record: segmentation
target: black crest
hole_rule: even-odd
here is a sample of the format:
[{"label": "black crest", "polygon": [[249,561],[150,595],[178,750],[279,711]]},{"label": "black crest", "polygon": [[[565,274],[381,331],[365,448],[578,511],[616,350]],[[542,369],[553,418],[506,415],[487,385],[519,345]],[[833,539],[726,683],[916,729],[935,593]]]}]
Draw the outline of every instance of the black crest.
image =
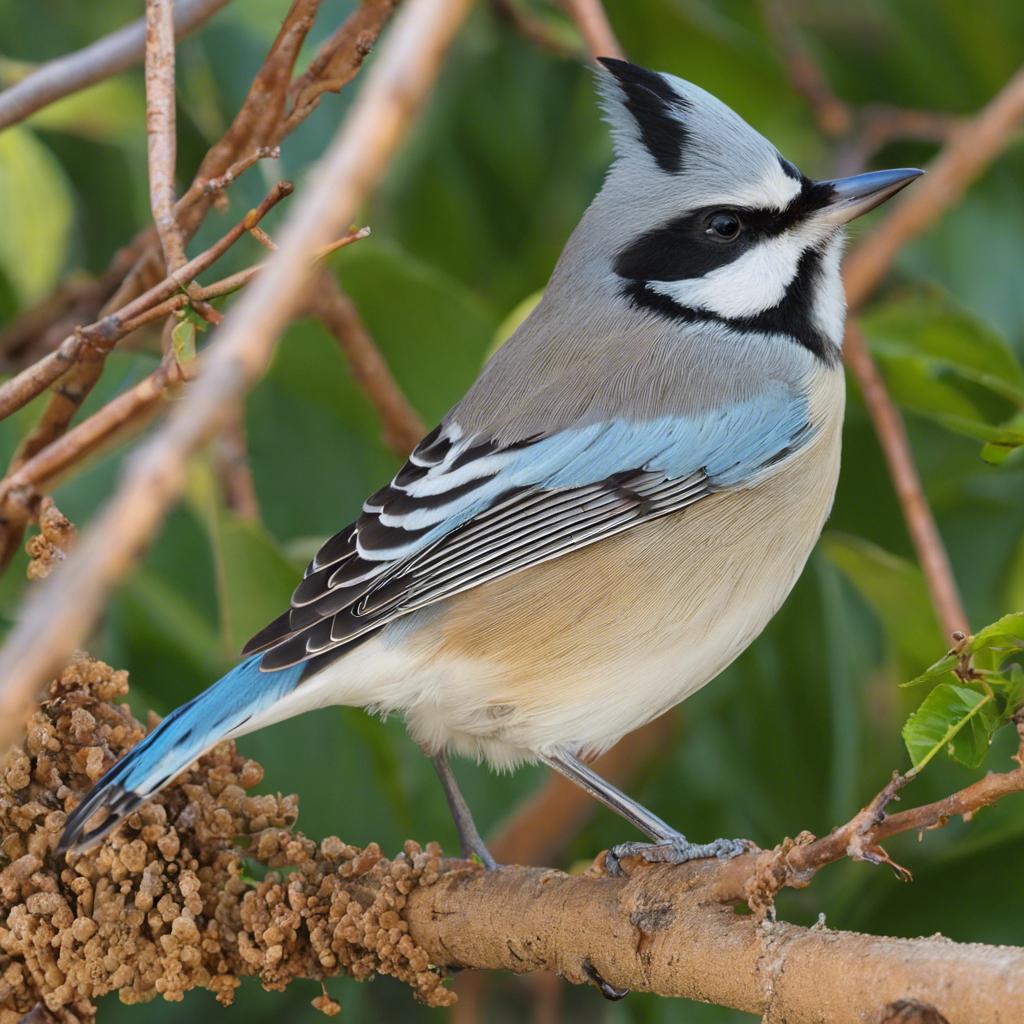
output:
[{"label": "black crest", "polygon": [[688,142],[688,132],[677,116],[688,108],[688,103],[674,91],[661,75],[620,59],[601,57],[597,60],[614,76],[625,94],[625,106],[638,125],[642,143],[661,169],[669,173],[675,173],[682,169],[682,153]]}]

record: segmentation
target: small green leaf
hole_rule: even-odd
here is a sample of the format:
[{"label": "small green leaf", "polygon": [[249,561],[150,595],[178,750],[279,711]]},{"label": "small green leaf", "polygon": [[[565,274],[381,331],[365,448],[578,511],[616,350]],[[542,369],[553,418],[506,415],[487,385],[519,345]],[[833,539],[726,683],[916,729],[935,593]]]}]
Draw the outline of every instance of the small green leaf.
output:
[{"label": "small green leaf", "polygon": [[180,321],[174,328],[172,332],[172,342],[177,360],[179,364],[186,365],[196,358],[196,347],[195,343],[196,329],[191,320],[186,318]]},{"label": "small green leaf", "polygon": [[181,312],[185,320],[192,324],[197,331],[204,332],[209,328],[209,322],[203,317],[189,304]]},{"label": "small green leaf", "polygon": [[1006,614],[995,622],[985,627],[969,639],[966,648],[967,653],[972,653],[989,648],[1001,650],[1008,650],[1024,648],[1024,612]]},{"label": "small green leaf", "polygon": [[991,464],[997,465],[1002,463],[1012,451],[1024,445],[1024,429],[1006,429],[999,432],[998,436],[984,445],[981,454],[983,459]]},{"label": "small green leaf", "polygon": [[903,688],[913,687],[932,680],[951,671],[958,663],[959,655],[950,651],[927,669],[924,673],[909,681],[899,684]]},{"label": "small green leaf", "polygon": [[904,724],[902,735],[914,766],[912,774],[917,774],[939,750],[948,746],[950,754],[963,764],[974,767],[980,764],[988,748],[992,735],[999,723],[993,696],[950,683],[944,683],[937,686]]}]

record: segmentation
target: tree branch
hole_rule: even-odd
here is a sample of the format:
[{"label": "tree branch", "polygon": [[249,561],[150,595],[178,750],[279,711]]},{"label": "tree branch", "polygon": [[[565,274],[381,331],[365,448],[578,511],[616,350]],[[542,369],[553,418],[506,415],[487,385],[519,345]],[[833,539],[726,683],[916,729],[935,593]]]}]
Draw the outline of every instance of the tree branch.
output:
[{"label": "tree branch", "polygon": [[[20,121],[56,100],[110,77],[140,62],[145,57],[146,21],[143,17],[77,52],[46,63],[0,93],[0,131]],[[194,31],[220,10],[230,0],[178,0],[174,9],[174,35],[180,38]]]},{"label": "tree branch", "polygon": [[624,52],[616,37],[609,20],[600,0],[559,0],[562,7],[578,26],[593,60],[601,56],[614,57],[624,59]]},{"label": "tree branch", "polygon": [[856,310],[874,290],[889,270],[902,247],[930,227],[946,210],[960,199],[968,187],[1005,148],[1024,118],[1024,68],[1022,68],[974,118],[967,119],[927,169],[927,174],[896,200],[894,210],[862,239],[846,258],[843,269],[848,302],[852,310]]},{"label": "tree branch", "polygon": [[311,304],[311,310],[336,341],[344,354],[353,380],[366,393],[382,424],[384,442],[403,460],[426,433],[424,426],[402,391],[361,320],[352,301],[342,293],[333,277],[327,272],[320,276]]},{"label": "tree branch", "polygon": [[[455,997],[442,984],[446,968],[554,972],[577,984],[591,983],[609,995],[627,988],[712,1002],[792,1024],[852,1024],[899,1019],[900,1008],[916,1003],[949,1024],[1001,1024],[1018,1019],[1024,992],[1024,949],[959,944],[943,938],[895,939],[796,926],[732,909],[746,894],[742,871],[773,854],[749,854],[724,864],[710,859],[678,866],[633,864],[628,877],[609,877],[598,864],[574,878],[547,868],[505,867],[492,872],[407,841],[402,855],[389,861],[374,843],[362,850],[330,837],[319,845],[289,830],[298,810],[295,797],[245,795],[262,777],[260,766],[239,756],[230,740],[215,747],[137,811],[95,851],[62,862],[53,855],[66,815],[99,776],[145,734],[126,710],[127,675],[80,655],[49,685],[48,702],[33,715],[24,746],[14,749],[0,772],[0,823],[8,865],[0,875],[0,960],[5,967],[0,1009],[22,1016],[39,1002],[91,1024],[96,1012],[91,1000],[117,989],[129,1003],[205,985],[228,1004],[242,975],[255,974],[267,988],[282,989],[295,978],[387,973],[407,982],[428,1005],[449,1005]],[[868,840],[881,815],[876,806],[835,834],[834,845]],[[272,869],[259,883],[242,881],[247,859]],[[331,1014],[339,1007],[324,994],[313,1005]],[[918,813],[913,828],[932,820]]]},{"label": "tree branch", "polygon": [[168,271],[177,271],[186,261],[182,233],[173,212],[176,151],[175,45],[172,0],[146,0],[146,44],[145,73],[147,112],[148,158],[151,209]]},{"label": "tree branch", "polygon": [[341,130],[315,171],[308,191],[295,206],[283,230],[279,250],[270,257],[259,289],[247,291],[204,352],[198,377],[159,432],[132,456],[119,491],[95,519],[59,575],[59,589],[44,582],[30,600],[0,655],[0,745],[16,736],[40,684],[70,652],[94,622],[109,591],[153,536],[164,514],[183,488],[185,460],[229,419],[234,405],[266,368],[277,334],[303,299],[314,269],[312,251],[327,243],[340,225],[347,225],[382,174],[437,76],[444,53],[469,9],[470,0],[407,0]]},{"label": "tree branch", "polygon": [[870,416],[925,579],[936,615],[947,641],[958,631],[966,635],[971,631],[945,547],[923,489],[901,415],[892,399],[870,354],[857,319],[851,316],[847,321],[844,345],[844,362],[857,383]]}]

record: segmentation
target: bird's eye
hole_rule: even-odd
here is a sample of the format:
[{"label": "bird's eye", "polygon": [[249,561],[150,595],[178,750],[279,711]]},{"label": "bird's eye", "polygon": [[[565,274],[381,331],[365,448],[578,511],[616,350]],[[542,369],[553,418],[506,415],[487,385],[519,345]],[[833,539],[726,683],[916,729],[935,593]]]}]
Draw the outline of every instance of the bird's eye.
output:
[{"label": "bird's eye", "polygon": [[742,231],[742,225],[737,215],[730,211],[717,211],[709,216],[705,233],[715,239],[722,241],[734,241]]}]

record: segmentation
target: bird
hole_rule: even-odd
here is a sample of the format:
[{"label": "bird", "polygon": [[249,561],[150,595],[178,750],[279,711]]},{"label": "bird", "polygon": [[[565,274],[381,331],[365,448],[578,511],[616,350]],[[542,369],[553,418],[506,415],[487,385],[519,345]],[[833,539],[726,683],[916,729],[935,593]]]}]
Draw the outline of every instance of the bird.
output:
[{"label": "bird", "polygon": [[794,586],[830,512],[838,480],[845,397],[841,358],[846,308],[840,269],[845,224],[889,199],[923,172],[905,167],[824,181],[809,178],[727,105],[693,83],[619,59],[601,58],[595,75],[615,154],[602,186],[565,245],[537,306],[489,360],[465,395],[418,444],[393,479],[365,501],[359,518],[322,544],[282,614],[249,641],[236,668],[166,718],[101,778],[67,817],[58,849],[63,853],[88,851],[212,746],[313,708],[342,704],[404,717],[408,733],[435,765],[458,831],[461,854],[496,868],[452,773],[449,754],[485,760],[497,770],[543,761],[627,820],[650,841],[619,843],[607,856],[612,871],[626,855],[676,863],[699,857],[733,857],[749,847],[743,839],[696,843],[591,770],[588,761],[711,681],[759,635]]}]

